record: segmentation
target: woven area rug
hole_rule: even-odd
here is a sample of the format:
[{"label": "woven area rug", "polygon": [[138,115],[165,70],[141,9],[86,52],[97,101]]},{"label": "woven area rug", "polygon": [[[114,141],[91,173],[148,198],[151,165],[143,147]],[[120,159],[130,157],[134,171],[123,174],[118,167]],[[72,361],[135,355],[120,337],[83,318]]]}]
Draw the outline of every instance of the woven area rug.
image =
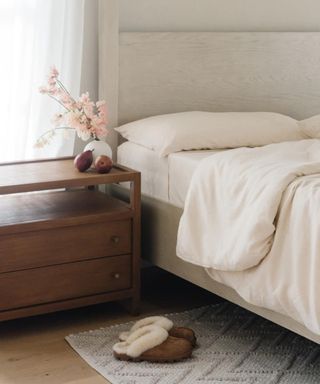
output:
[{"label": "woven area rug", "polygon": [[228,303],[203,307],[185,312],[167,315],[177,325],[185,325],[193,328],[197,334],[199,346],[193,353],[193,358],[180,363],[168,364],[133,363],[117,361],[112,355],[112,345],[116,342],[119,332],[126,330],[134,323],[123,324],[67,336],[66,340],[83,359],[113,384],[239,384],[320,384],[320,346],[234,305]]}]

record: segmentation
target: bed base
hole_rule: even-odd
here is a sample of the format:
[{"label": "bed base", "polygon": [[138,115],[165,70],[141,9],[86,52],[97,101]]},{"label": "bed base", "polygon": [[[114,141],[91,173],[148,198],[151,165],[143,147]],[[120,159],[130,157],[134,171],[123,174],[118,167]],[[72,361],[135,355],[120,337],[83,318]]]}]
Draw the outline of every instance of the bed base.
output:
[{"label": "bed base", "polygon": [[[182,209],[165,202],[143,195],[142,198],[142,255],[143,259],[148,261],[152,264],[215,294],[256,314],[265,318],[320,345],[320,336],[312,332],[300,323],[287,316],[265,308],[256,306],[247,302],[233,289],[210,278],[204,268],[186,262],[176,256],[176,236]],[[127,194],[127,190],[121,187],[115,187],[113,192],[116,196],[124,198]]]}]

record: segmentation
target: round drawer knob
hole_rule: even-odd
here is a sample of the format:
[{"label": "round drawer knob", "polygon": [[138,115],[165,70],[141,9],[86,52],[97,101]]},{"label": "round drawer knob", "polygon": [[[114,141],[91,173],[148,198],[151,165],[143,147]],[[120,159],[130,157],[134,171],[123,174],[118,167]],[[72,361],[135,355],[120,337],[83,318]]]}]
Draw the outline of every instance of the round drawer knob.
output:
[{"label": "round drawer knob", "polygon": [[118,236],[112,236],[111,239],[111,241],[115,244],[119,243],[120,239]]},{"label": "round drawer knob", "polygon": [[119,279],[120,278],[120,274],[118,273],[116,273],[113,275],[115,279]]}]

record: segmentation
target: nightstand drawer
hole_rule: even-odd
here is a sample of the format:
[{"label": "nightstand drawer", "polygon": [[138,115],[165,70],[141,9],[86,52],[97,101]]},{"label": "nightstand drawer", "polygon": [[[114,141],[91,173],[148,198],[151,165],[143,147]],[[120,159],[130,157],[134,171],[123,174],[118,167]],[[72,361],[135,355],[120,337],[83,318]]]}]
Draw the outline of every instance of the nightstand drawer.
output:
[{"label": "nightstand drawer", "polygon": [[131,220],[124,221],[104,222],[66,227],[62,227],[33,232],[27,232],[19,234],[7,235],[0,236],[0,273],[63,263],[123,254],[131,253]]},{"label": "nightstand drawer", "polygon": [[126,289],[131,287],[131,255],[122,255],[107,258],[77,262],[27,270],[0,274],[0,311],[5,310],[53,302],[92,295],[119,290]]}]

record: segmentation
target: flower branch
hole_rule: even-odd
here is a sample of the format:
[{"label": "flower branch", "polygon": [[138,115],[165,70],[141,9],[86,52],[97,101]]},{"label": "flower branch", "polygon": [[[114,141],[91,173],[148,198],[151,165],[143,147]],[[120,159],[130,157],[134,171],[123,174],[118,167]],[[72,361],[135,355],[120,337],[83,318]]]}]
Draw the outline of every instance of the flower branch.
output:
[{"label": "flower branch", "polygon": [[35,145],[37,147],[42,147],[50,142],[54,134],[56,129],[74,129],[79,137],[86,142],[89,138],[100,139],[106,136],[108,132],[106,127],[107,123],[107,113],[105,101],[92,102],[88,92],[82,94],[77,101],[74,99],[59,78],[59,72],[54,66],[50,72],[47,85],[39,88],[40,92],[49,96],[61,105],[65,110],[65,111],[56,115],[54,121],[56,127],[46,132],[40,136]]}]

